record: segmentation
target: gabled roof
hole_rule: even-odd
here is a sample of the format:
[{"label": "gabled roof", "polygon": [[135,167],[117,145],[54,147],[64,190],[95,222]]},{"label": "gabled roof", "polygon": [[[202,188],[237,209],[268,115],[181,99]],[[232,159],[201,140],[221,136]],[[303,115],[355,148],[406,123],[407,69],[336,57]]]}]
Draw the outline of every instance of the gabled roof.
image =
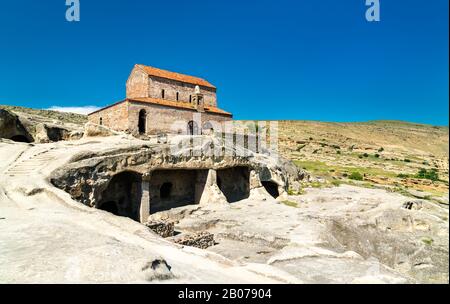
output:
[{"label": "gabled roof", "polygon": [[[117,105],[124,102],[137,102],[146,103],[165,106],[184,109],[192,110],[196,110],[195,106],[189,103],[183,102],[179,102],[161,99],[146,97],[148,98],[129,98],[118,102],[88,114],[89,115],[100,112],[106,109]],[[232,117],[232,114],[223,110],[219,108],[205,105],[204,108],[205,112],[229,116]]]},{"label": "gabled roof", "polygon": [[182,74],[165,70],[159,69],[154,67],[138,64],[134,66],[140,68],[150,76],[154,76],[183,82],[210,88],[216,89],[216,87],[207,81],[201,78]]}]

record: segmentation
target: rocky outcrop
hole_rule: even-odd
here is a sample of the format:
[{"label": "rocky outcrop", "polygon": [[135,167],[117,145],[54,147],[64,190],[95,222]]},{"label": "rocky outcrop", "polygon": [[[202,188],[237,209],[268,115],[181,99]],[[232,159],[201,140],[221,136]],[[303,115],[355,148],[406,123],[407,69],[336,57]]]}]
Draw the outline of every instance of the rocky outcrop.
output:
[{"label": "rocky outcrop", "polygon": [[[34,110],[28,109],[31,113],[25,112],[26,108],[14,107],[7,107],[15,110],[14,111],[0,108],[0,138],[5,138],[15,140],[13,141],[44,143],[56,142],[64,140],[76,140],[82,138],[83,134],[83,130],[81,125],[70,122],[65,122],[53,119],[53,117],[58,117],[56,112],[40,110]],[[69,116],[72,114],[60,113],[60,117]],[[49,117],[43,116],[45,114],[49,115]]]},{"label": "rocky outcrop", "polygon": [[160,236],[164,238],[173,236],[174,234],[174,223],[172,222],[158,221],[150,221],[144,224],[151,230]]},{"label": "rocky outcrop", "polygon": [[28,131],[23,125],[20,120],[18,116],[4,109],[0,109],[0,138],[4,138],[9,139],[20,142],[32,142],[33,138]]},{"label": "rocky outcrop", "polygon": [[70,138],[70,134],[69,130],[60,127],[48,125],[41,123],[35,126],[35,133],[34,137],[37,142],[42,143],[55,142],[63,140],[67,140]]},{"label": "rocky outcrop", "polygon": [[[96,206],[102,198],[102,194],[106,189],[113,177],[122,172],[134,172],[143,177],[147,176],[151,179],[151,173],[160,170],[224,170],[228,168],[248,168],[251,179],[247,191],[262,187],[260,180],[272,180],[276,182],[282,192],[286,192],[290,186],[300,181],[303,176],[303,172],[298,170],[287,161],[281,161],[268,155],[260,154],[254,154],[249,151],[245,154],[239,154],[236,150],[241,148],[229,147],[225,149],[231,149],[235,152],[220,156],[210,156],[210,149],[220,145],[219,140],[209,137],[203,137],[201,145],[187,146],[180,150],[174,149],[182,142],[174,139],[168,144],[150,145],[146,142],[140,141],[140,144],[132,145],[125,149],[112,149],[106,152],[98,153],[94,151],[76,155],[69,164],[64,166],[53,172],[50,179],[53,184],[71,194],[72,198],[92,207]],[[199,202],[213,203],[223,197],[220,193],[220,187],[226,187],[225,183],[220,186],[216,174],[208,177],[202,191],[208,198],[202,197]],[[235,179],[224,182],[237,183]],[[240,189],[245,192],[245,187]]]},{"label": "rocky outcrop", "polygon": [[205,249],[214,245],[215,244],[214,239],[214,235],[210,233],[206,232],[203,232],[199,233],[194,233],[176,236],[172,238],[172,241],[178,244],[193,247],[202,248],[200,249]]},{"label": "rocky outcrop", "polygon": [[105,137],[115,135],[119,134],[118,133],[108,128],[107,127],[92,123],[86,123],[85,125],[84,136],[89,137]]}]

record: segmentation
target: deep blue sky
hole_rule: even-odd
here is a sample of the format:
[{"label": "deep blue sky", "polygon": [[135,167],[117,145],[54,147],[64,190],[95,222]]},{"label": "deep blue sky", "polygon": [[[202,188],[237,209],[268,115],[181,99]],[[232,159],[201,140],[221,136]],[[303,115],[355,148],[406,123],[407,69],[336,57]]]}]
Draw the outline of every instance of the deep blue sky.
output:
[{"label": "deep blue sky", "polygon": [[81,22],[71,23],[65,21],[65,0],[26,0],[15,1],[0,0],[0,104],[9,104],[40,108],[55,106],[103,106],[121,99],[125,96],[125,82],[133,65],[140,63],[206,78],[218,87],[219,106],[233,112],[236,119],[289,119],[339,121],[360,121],[376,119],[394,119],[442,125],[448,125],[449,94],[448,85],[448,0],[381,0],[381,22],[368,23],[365,19],[365,0],[274,0],[230,1],[96,0],[81,0]]}]

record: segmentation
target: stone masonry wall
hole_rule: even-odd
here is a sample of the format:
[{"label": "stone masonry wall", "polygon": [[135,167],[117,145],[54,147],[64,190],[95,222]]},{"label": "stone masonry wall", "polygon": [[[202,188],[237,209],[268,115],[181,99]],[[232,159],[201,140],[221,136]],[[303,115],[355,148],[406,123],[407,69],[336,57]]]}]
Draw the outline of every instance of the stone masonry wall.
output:
[{"label": "stone masonry wall", "polygon": [[149,85],[149,80],[148,76],[145,72],[140,69],[135,67],[132,71],[127,81],[126,86],[126,94],[127,98],[131,98],[148,97]]},{"label": "stone masonry wall", "polygon": [[[135,67],[132,71],[127,81],[126,88],[126,97],[132,99],[132,98],[147,97],[163,99],[174,101],[177,101],[177,91],[178,93],[178,101],[189,103],[191,97],[194,93],[195,85],[174,80],[153,76],[148,76],[145,72],[140,69]],[[208,106],[217,106],[216,93],[216,89],[202,86],[200,86],[200,91],[204,96],[204,103]],[[164,99],[162,96],[162,90],[164,90]]]},{"label": "stone masonry wall", "polygon": [[109,107],[105,108],[98,112],[89,115],[88,118],[89,122],[96,124],[100,124],[100,118],[102,122],[102,125],[117,131],[127,131],[128,127],[128,102],[124,102],[118,103]]},{"label": "stone masonry wall", "polygon": [[[196,117],[200,114],[196,110],[182,109],[131,101],[130,100],[128,109],[129,115],[128,129],[131,133],[136,134],[138,133],[138,127],[139,111],[142,109],[146,110],[147,115],[146,124],[146,134],[154,135],[160,132],[171,134],[186,134],[187,128],[187,123],[192,120],[197,121]],[[208,113],[201,113],[201,122],[202,126],[206,121],[211,121],[217,124],[231,120],[231,117],[223,115]],[[199,120],[198,127],[201,127]]]},{"label": "stone masonry wall", "polygon": [[[176,96],[177,91],[178,93],[178,102],[184,102],[189,103],[191,97],[194,93],[195,85],[167,79],[158,77],[151,76],[149,80],[148,93],[148,97],[157,98],[162,99],[162,90],[164,90],[164,99],[173,101],[177,101]],[[205,87],[200,86],[200,91],[204,97],[204,101],[205,105],[217,107],[216,97],[216,93],[215,89],[211,88]]]}]

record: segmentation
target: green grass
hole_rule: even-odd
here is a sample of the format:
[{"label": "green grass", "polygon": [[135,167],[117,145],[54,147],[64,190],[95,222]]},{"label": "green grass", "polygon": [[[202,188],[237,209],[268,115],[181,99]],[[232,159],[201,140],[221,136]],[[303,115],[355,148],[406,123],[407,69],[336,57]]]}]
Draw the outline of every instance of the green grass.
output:
[{"label": "green grass", "polygon": [[341,181],[337,180],[332,180],[331,183],[333,186],[337,186],[336,187],[341,185],[343,183]]},{"label": "green grass", "polygon": [[298,204],[295,202],[290,201],[286,200],[285,201],[281,201],[281,203],[287,206],[291,207],[298,208]]},{"label": "green grass", "polygon": [[424,243],[427,245],[431,246],[433,244],[434,240],[431,238],[423,238],[422,241]]},{"label": "green grass", "polygon": [[330,176],[330,170],[334,170],[335,173],[339,174],[346,173],[350,175],[355,172],[358,172],[363,175],[378,176],[392,177],[392,178],[397,176],[397,173],[377,168],[363,167],[338,166],[330,165],[320,161],[293,161],[296,165],[312,173],[321,174],[325,176]]},{"label": "green grass", "polygon": [[352,172],[348,178],[354,180],[362,181],[364,178],[362,174],[356,171],[357,172]]},{"label": "green grass", "polygon": [[287,193],[289,194],[287,195],[298,195],[298,192],[295,191],[291,189],[288,189]]}]

